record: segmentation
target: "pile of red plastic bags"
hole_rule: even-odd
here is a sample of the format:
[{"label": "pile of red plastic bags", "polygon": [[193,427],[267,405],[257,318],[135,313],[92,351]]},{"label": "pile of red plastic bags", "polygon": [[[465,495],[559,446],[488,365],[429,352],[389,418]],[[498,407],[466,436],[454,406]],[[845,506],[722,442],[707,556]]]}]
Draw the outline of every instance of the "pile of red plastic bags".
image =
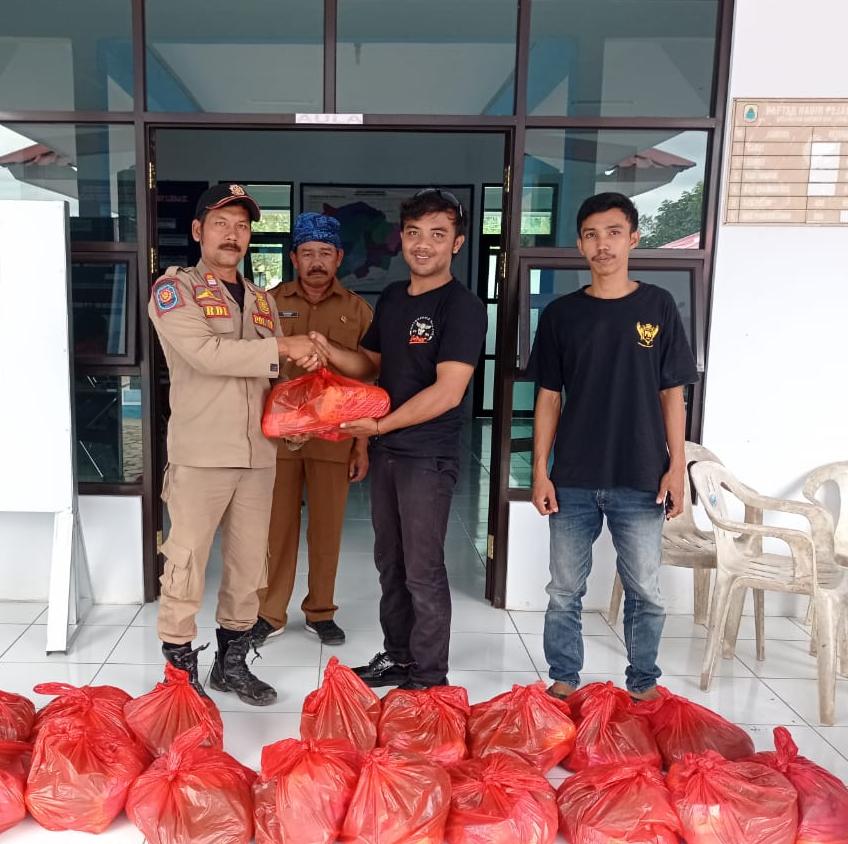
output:
[{"label": "pile of red plastic bags", "polygon": [[[551,844],[559,831],[574,844],[848,844],[848,790],[840,780],[801,755],[785,727],[775,728],[775,751],[758,754],[745,731],[699,705],[662,689],[658,700],[639,703],[611,683],[586,685],[563,702],[546,694],[543,683],[521,686],[470,707],[465,689],[447,686],[420,692],[393,690],[382,700],[335,657],[327,664],[322,685],[304,700],[299,738],[279,741],[264,747],[258,775],[224,751],[222,719],[212,701],[200,697],[180,671],[167,666],[164,682],[137,700],[115,687],[42,684],[33,690],[55,698],[39,712],[22,696],[0,691],[0,833],[30,814],[46,829],[102,832],[123,811],[152,844],[257,844],[442,844]],[[555,792],[545,775],[558,765],[574,773]]]}]

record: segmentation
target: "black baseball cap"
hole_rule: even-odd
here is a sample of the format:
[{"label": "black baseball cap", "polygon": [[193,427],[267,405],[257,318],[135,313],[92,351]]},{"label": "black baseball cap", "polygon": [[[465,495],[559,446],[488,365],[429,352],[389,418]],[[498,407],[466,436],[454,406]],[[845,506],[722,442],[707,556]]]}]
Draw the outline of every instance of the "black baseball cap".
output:
[{"label": "black baseball cap", "polygon": [[246,207],[253,222],[258,222],[262,216],[257,202],[250,196],[242,185],[235,183],[222,183],[210,187],[202,193],[197,202],[194,219],[202,219],[205,212],[225,206],[232,203],[241,203]]}]

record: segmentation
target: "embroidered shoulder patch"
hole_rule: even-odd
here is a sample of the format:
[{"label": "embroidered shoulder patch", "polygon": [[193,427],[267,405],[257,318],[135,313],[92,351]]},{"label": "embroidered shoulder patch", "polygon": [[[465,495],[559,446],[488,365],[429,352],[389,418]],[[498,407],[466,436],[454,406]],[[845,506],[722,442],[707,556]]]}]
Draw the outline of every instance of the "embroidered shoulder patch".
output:
[{"label": "embroidered shoulder patch", "polygon": [[201,303],[209,301],[222,303],[223,299],[219,289],[211,289],[203,285],[195,285],[193,289],[194,291],[194,298],[196,302]]},{"label": "embroidered shoulder patch", "polygon": [[266,316],[270,315],[271,312],[270,307],[264,293],[256,292],[256,302],[258,310],[260,313]]},{"label": "embroidered shoulder patch", "polygon": [[261,314],[255,313],[251,316],[255,325],[263,327],[271,331],[274,331],[274,323],[272,318]]},{"label": "embroidered shoulder patch", "polygon": [[183,299],[179,291],[177,281],[174,279],[167,278],[160,281],[155,285],[153,295],[156,309],[158,314],[164,314],[169,312],[184,305]]},{"label": "embroidered shoulder patch", "polygon": [[206,304],[202,306],[204,315],[207,319],[216,318],[229,318],[231,315],[228,305],[224,304]]}]

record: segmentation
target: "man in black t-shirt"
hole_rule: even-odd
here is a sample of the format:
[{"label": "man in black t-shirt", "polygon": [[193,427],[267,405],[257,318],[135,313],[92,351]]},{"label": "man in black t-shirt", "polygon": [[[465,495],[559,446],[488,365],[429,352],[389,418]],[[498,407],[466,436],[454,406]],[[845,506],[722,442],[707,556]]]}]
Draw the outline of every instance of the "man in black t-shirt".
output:
[{"label": "man in black t-shirt", "polygon": [[373,321],[355,353],[330,344],[320,335],[309,335],[338,370],[351,377],[366,379],[379,373],[378,384],[390,393],[392,412],[379,420],[368,418],[343,425],[354,437],[370,436],[370,481],[375,560],[381,583],[380,619],[385,647],[367,665],[353,669],[370,686],[399,685],[413,691],[447,683],[451,609],[450,591],[444,560],[444,545],[451,500],[457,476],[462,415],[460,405],[483,348],[487,325],[486,311],[479,299],[451,275],[451,260],[463,244],[467,222],[465,210],[452,193],[430,187],[415,194],[401,205],[402,252],[411,272],[410,280],[389,285],[378,300]]},{"label": "man in black t-shirt", "polygon": [[[585,200],[577,215],[578,249],[590,265],[592,284],[552,302],[541,315],[532,360],[538,386],[534,427],[533,504],[542,515],[550,515],[550,563],[549,604],[545,619],[544,649],[553,682],[548,692],[562,699],[578,688],[583,661],[581,609],[592,561],[592,549],[605,517],[617,552],[617,566],[625,591],[624,631],[628,657],[627,688],[635,699],[654,699],[660,670],[656,662],[665,616],[659,585],[663,515],[670,519],[682,512],[685,463],[683,385],[695,382],[699,375],[672,295],[661,288],[628,279],[628,259],[639,240],[637,209],[625,195],[606,192]],[[554,439],[554,463],[549,477],[548,464]]]}]

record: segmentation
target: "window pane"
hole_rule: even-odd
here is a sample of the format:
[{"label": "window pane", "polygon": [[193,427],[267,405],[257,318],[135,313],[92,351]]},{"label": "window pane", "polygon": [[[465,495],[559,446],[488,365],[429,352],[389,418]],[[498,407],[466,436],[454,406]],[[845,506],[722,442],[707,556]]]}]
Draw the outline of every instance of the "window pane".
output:
[{"label": "window pane", "polygon": [[578,208],[585,198],[600,192],[615,191],[631,197],[640,213],[641,246],[648,248],[699,248],[701,240],[703,188],[707,147],[707,133],[694,131],[656,130],[645,131],[599,130],[594,131],[532,130],[527,132],[524,165],[524,214],[521,230],[534,219],[542,226],[543,213],[533,209],[534,202],[529,192],[542,186],[553,186],[559,194],[554,203],[552,222],[556,245],[573,247],[576,237],[575,224]]},{"label": "window pane", "polygon": [[606,116],[707,116],[710,110],[718,0],[533,0],[527,97],[528,112],[535,115]]},{"label": "window pane", "polygon": [[98,357],[106,355],[127,355],[127,299],[128,267],[126,262],[102,263],[74,262],[71,270],[73,323],[74,355],[78,357]]},{"label": "window pane", "polygon": [[146,0],[146,20],[148,107],[152,111],[284,113],[323,111],[323,3],[312,0],[241,0],[237,4],[224,0]]},{"label": "window pane", "polygon": [[[512,421],[510,451],[510,471],[509,484],[510,488],[529,489],[532,485],[532,451],[533,419],[530,415],[522,417],[514,417]],[[533,383],[517,382],[514,385],[514,404],[518,404],[533,406]]]},{"label": "window pane", "polygon": [[131,1],[127,0],[30,0],[14,3],[9,0],[0,4],[0,110],[58,110],[127,111],[133,109],[133,74],[131,32]]},{"label": "window pane", "polygon": [[413,0],[340,0],[338,7],[337,95],[338,110],[344,112],[403,114],[433,113],[438,114],[504,115],[513,113],[517,6],[516,0],[431,0],[424,6]]},{"label": "window pane", "polygon": [[126,126],[53,124],[0,124],[0,199],[63,200],[69,203],[71,239],[85,241],[135,241],[137,228],[135,193],[135,157],[133,127]]},{"label": "window pane", "polygon": [[75,379],[75,412],[77,447],[77,468],[79,481],[112,483],[137,482],[142,477],[141,406],[141,387],[139,376],[82,376]]}]

